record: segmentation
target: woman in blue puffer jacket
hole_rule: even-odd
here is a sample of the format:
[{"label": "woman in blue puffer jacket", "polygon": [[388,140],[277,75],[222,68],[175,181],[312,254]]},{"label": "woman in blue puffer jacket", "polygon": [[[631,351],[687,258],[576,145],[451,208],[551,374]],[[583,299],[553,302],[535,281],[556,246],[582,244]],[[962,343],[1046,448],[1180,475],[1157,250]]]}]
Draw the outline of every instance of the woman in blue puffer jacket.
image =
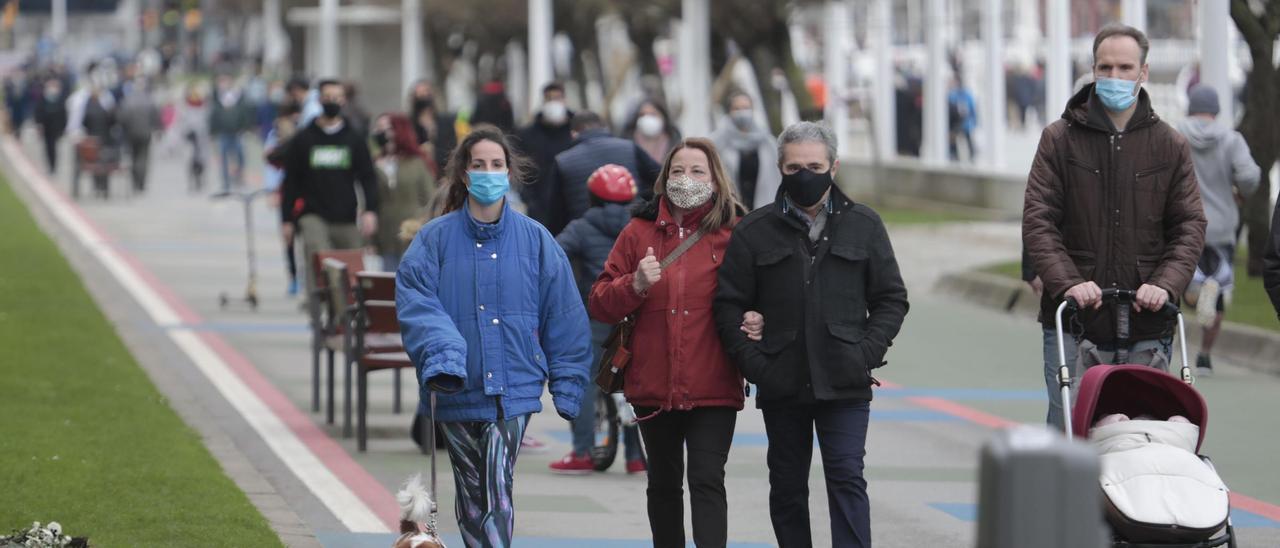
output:
[{"label": "woman in blue puffer jacket", "polygon": [[514,522],[512,487],[514,464],[530,415],[541,410],[541,397],[548,380],[557,414],[569,421],[577,416],[586,385],[592,353],[587,315],[565,253],[543,226],[507,206],[509,180],[520,180],[522,160],[514,156],[505,136],[498,129],[481,125],[456,147],[447,165],[445,214],[423,226],[406,252],[397,275],[396,299],[404,346],[415,364],[424,400],[434,391],[438,399],[434,415],[442,428],[453,469],[457,493],[456,514],[466,546],[510,546]]}]

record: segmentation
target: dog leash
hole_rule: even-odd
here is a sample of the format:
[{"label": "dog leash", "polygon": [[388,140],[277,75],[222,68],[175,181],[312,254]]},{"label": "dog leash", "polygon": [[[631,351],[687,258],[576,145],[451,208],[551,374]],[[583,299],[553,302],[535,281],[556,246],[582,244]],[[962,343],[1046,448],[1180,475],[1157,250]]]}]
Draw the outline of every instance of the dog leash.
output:
[{"label": "dog leash", "polygon": [[437,485],[436,444],[436,427],[435,423],[436,403],[436,392],[432,390],[429,397],[430,403],[430,417],[429,448],[431,464],[431,469],[430,480],[431,484],[430,491],[430,513],[428,526],[431,533],[438,535],[437,530],[437,517],[438,509],[437,500],[438,496]]}]

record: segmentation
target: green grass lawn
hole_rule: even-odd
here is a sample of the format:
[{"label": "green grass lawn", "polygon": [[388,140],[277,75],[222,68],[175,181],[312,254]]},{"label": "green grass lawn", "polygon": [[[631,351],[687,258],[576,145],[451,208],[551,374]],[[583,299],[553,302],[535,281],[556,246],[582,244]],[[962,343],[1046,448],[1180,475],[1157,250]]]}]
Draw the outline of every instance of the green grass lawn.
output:
[{"label": "green grass lawn", "polygon": [[57,249],[39,229],[5,180],[0,179],[0,275],[0,415],[0,536],[35,522],[59,521],[68,535],[88,537],[94,546],[278,546],[282,545],[262,516],[208,453],[197,433],[182,422],[133,359]]},{"label": "green grass lawn", "polygon": [[889,225],[910,225],[946,223],[955,222],[966,222],[980,220],[978,217],[957,211],[930,211],[885,207],[872,207],[879,214],[884,222]]},{"label": "green grass lawn", "polygon": [[[1237,253],[1235,268],[1236,277],[1232,304],[1227,308],[1225,321],[1280,331],[1280,321],[1277,321],[1276,312],[1266,294],[1261,278],[1250,278],[1246,276],[1245,253],[1243,250]],[[979,270],[1021,280],[1021,267],[1019,262],[1008,262],[989,265]]]}]

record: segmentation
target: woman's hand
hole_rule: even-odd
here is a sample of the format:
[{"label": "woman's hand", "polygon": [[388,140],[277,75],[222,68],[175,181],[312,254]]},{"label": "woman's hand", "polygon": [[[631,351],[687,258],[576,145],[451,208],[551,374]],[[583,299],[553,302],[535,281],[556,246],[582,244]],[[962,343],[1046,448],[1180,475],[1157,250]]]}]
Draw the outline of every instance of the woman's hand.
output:
[{"label": "woman's hand", "polygon": [[633,279],[633,287],[637,294],[643,295],[651,287],[661,279],[661,266],[655,255],[652,247],[648,247],[645,256],[641,259],[639,263]]}]

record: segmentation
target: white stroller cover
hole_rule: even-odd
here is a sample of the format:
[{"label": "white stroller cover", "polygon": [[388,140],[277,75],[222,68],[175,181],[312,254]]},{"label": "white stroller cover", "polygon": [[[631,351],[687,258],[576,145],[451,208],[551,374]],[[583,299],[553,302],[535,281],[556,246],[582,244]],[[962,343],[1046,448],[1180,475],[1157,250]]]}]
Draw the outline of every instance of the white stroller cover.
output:
[{"label": "white stroller cover", "polygon": [[1195,424],[1148,420],[1129,420],[1090,429],[1090,439],[1101,454],[1101,485],[1105,494],[1118,511],[1133,521],[1155,525],[1175,525],[1186,528],[1205,529],[1221,525],[1226,521],[1229,511],[1228,489],[1210,465],[1200,459],[1194,452],[1200,429]]}]

